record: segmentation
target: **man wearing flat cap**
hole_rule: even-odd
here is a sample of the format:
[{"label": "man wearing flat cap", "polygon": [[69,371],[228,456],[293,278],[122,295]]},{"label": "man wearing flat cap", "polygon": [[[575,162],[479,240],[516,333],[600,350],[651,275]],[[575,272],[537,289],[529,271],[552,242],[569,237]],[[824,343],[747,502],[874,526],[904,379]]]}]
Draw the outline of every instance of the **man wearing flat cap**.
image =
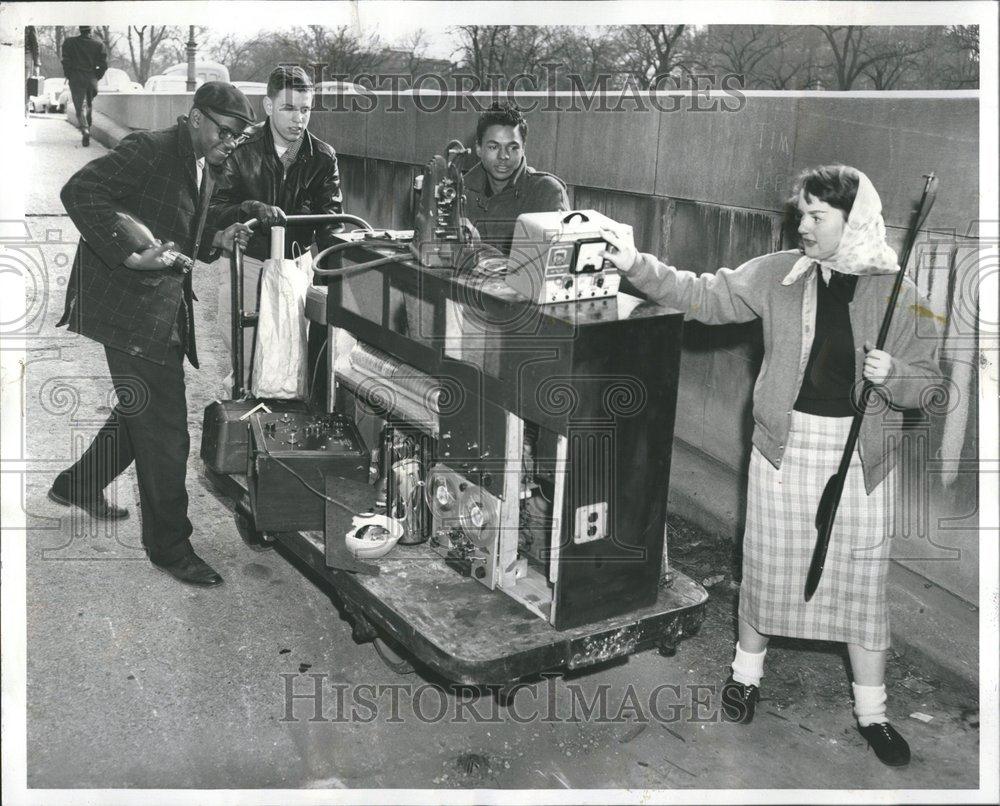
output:
[{"label": "man wearing flat cap", "polygon": [[[217,585],[222,579],[192,548],[185,477],[189,445],[183,359],[198,367],[191,274],[173,269],[169,249],[206,262],[221,248],[231,250],[236,239],[245,247],[250,230],[238,223],[220,231],[206,226],[208,203],[220,168],[244,139],[255,117],[249,101],[236,87],[223,82],[207,82],[195,93],[191,110],[170,129],[129,133],[111,152],[89,163],[69,179],[61,193],[62,202],[81,235],[67,290],[65,312],[58,324],[102,344],[119,403],[79,461],[56,477],[48,497],[61,504],[77,506],[96,518],[114,521],[128,516],[128,510],[109,503],[102,490],[135,461],[139,488],[143,544],[153,565],[183,582],[203,586]],[[140,242],[118,222],[119,210],[147,226],[157,243]]]}]

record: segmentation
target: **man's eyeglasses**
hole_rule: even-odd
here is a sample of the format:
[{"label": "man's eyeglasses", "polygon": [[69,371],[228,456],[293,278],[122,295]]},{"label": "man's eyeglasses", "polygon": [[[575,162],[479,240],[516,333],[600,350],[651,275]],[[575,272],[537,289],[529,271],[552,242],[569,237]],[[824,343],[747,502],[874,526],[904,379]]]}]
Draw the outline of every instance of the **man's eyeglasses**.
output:
[{"label": "man's eyeglasses", "polygon": [[248,140],[250,135],[242,132],[236,132],[220,124],[218,120],[210,113],[206,109],[199,108],[199,110],[215,124],[218,130],[219,137],[223,140],[230,141],[235,147]]}]

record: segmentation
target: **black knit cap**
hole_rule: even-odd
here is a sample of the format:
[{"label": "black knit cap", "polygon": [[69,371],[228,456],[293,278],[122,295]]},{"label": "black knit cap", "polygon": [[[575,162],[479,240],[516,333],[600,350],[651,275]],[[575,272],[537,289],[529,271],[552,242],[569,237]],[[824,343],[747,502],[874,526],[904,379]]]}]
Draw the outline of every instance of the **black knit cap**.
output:
[{"label": "black knit cap", "polygon": [[195,107],[238,119],[249,125],[255,122],[255,114],[247,97],[235,86],[226,82],[212,81],[201,85],[195,93],[193,103]]}]

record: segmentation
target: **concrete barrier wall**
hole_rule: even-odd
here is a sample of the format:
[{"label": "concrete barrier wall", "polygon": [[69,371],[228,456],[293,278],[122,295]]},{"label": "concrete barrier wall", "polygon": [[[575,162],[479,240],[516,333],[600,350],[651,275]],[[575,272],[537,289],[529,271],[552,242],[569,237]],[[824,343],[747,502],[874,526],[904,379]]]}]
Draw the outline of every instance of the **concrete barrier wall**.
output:
[{"label": "concrete barrier wall", "polygon": [[[978,218],[978,100],[971,98],[748,97],[738,111],[701,111],[687,98],[672,112],[626,105],[627,112],[546,110],[546,99],[519,99],[536,108],[529,116],[528,157],[534,167],[555,172],[568,183],[574,207],[596,209],[634,226],[638,247],[695,272],[713,271],[792,244],[783,238],[783,205],[797,171],[816,164],[841,161],[865,170],[881,193],[890,242],[899,247],[925,171],[936,170],[942,187],[926,228],[951,234],[940,246],[926,249],[915,276],[942,328],[941,346],[949,393],[928,420],[915,422],[902,454],[906,460],[898,476],[896,557],[912,569],[972,603],[978,594],[978,546],[976,484],[976,337],[974,304],[968,297],[976,270],[974,242],[966,236]],[[686,513],[738,535],[751,429],[750,397],[760,360],[759,328],[755,325],[710,328],[691,323],[685,335],[676,432],[678,449],[671,496],[686,496]],[[456,137],[471,145],[477,114],[473,108],[429,110],[433,100],[376,96],[373,111],[350,111],[351,99],[339,99],[340,111],[315,112],[310,130],[337,147],[348,209],[381,226],[409,227],[410,186],[419,166]],[[190,95],[99,96],[97,108],[132,129],[169,126],[190,106]],[[678,468],[701,457],[709,473],[685,478]],[[371,108],[372,98],[358,98],[359,108]]]}]

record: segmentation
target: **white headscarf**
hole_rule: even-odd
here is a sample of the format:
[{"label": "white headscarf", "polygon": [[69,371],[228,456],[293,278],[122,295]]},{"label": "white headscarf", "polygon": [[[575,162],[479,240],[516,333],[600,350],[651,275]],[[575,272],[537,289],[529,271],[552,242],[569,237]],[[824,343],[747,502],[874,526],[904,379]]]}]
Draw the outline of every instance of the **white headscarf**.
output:
[{"label": "white headscarf", "polygon": [[881,201],[877,192],[867,176],[858,170],[859,181],[856,196],[836,252],[828,258],[818,260],[804,255],[798,259],[789,273],[782,281],[782,285],[790,285],[809,271],[814,264],[819,264],[825,282],[829,282],[831,271],[852,275],[889,274],[898,271],[896,252],[886,243]]}]

